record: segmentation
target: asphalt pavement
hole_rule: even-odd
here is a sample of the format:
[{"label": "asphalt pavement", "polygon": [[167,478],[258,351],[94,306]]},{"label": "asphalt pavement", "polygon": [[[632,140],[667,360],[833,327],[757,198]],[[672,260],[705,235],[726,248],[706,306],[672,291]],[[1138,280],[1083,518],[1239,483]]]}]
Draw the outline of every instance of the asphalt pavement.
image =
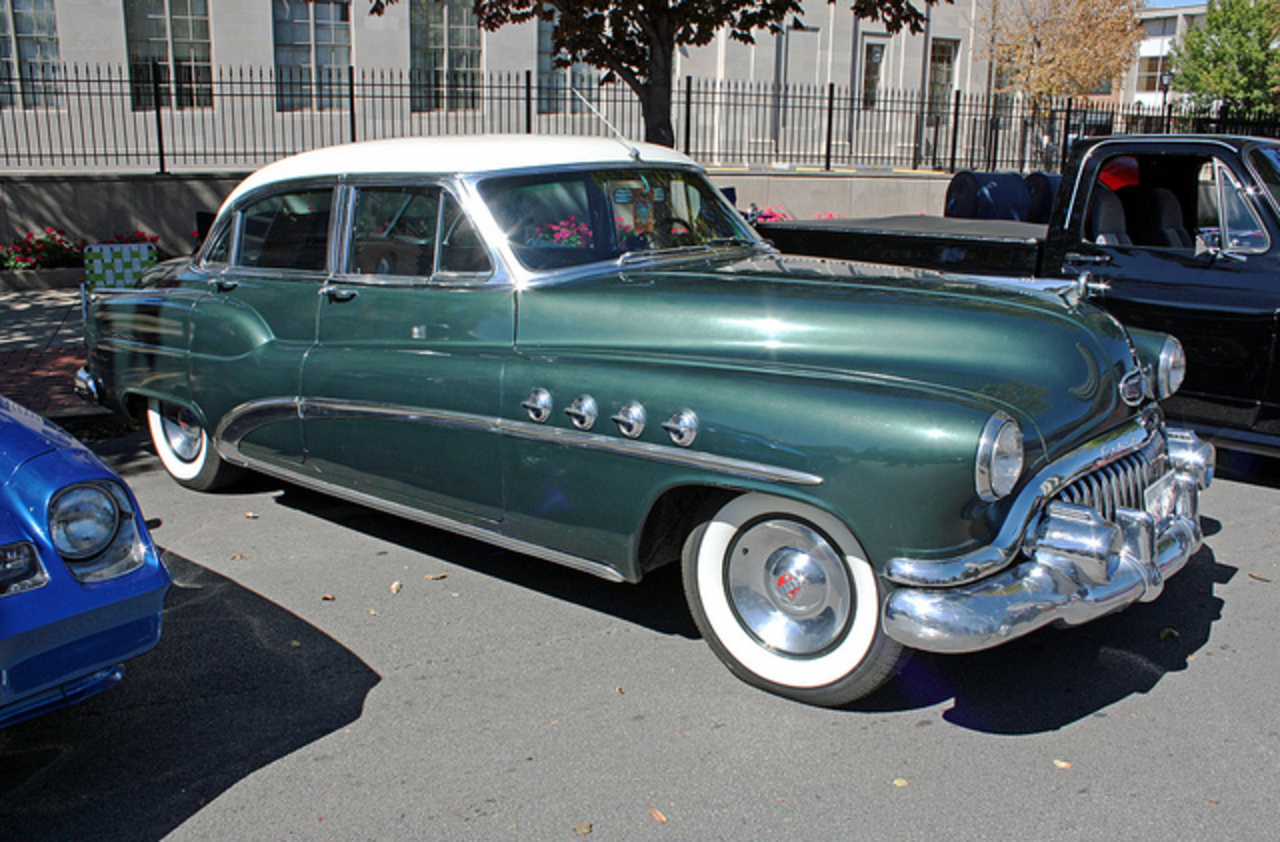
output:
[{"label": "asphalt pavement", "polygon": [[[201,494],[180,488],[164,474],[141,433],[94,442],[133,486],[174,574],[160,647],[129,664],[122,684],[82,704],[0,731],[0,840],[546,840],[1083,839],[1274,840],[1280,779],[1280,661],[1273,646],[1280,593],[1280,470],[1275,462],[1225,455],[1233,477],[1218,480],[1202,499],[1207,543],[1157,599],[1077,629],[1046,629],[988,652],[961,656],[916,655],[882,691],[843,710],[812,708],[765,694],[734,679],[697,636],[674,569],[661,570],[639,585],[615,584],[258,477],[225,493]],[[46,353],[76,318],[58,298],[29,340]]]}]

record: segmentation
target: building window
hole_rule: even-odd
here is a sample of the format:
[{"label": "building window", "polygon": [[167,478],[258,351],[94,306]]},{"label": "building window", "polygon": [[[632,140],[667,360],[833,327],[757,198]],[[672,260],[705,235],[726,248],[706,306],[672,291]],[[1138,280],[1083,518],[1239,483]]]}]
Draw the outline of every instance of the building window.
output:
[{"label": "building window", "polygon": [[874,109],[877,103],[885,52],[885,43],[868,42],[864,46],[864,54],[862,88],[862,108],[869,110]]},{"label": "building window", "polygon": [[929,113],[933,116],[941,116],[949,112],[950,100],[954,86],[955,67],[960,41],[945,39],[933,39],[930,49],[930,63],[928,87]]},{"label": "building window", "polygon": [[183,108],[212,106],[212,81],[210,32],[207,0],[125,0],[125,19],[129,61],[132,105],[135,110],[151,110],[154,106],[155,83],[159,82],[161,105]]},{"label": "building window", "polygon": [[275,54],[277,111],[294,111],[309,108],[329,109],[340,105],[350,62],[350,0],[315,0],[308,2],[293,0],[273,0],[273,23]]},{"label": "building window", "polygon": [[61,93],[61,70],[54,0],[0,0],[0,107],[10,107],[19,101],[26,108],[59,105]]},{"label": "building window", "polygon": [[582,113],[588,110],[586,105],[573,90],[594,104],[597,98],[600,81],[598,69],[583,63],[576,63],[569,67],[555,67],[556,52],[552,45],[552,33],[555,23],[538,18],[537,22],[538,32],[537,70],[538,74],[538,114]]},{"label": "building window", "polygon": [[482,48],[480,30],[473,13],[473,0],[411,0],[410,11],[411,86],[411,105],[413,112],[475,110],[480,105]]},{"label": "building window", "polygon": [[1136,83],[1136,90],[1140,93],[1159,93],[1164,90],[1160,80],[1167,67],[1166,56],[1141,57],[1138,64],[1138,71]]}]

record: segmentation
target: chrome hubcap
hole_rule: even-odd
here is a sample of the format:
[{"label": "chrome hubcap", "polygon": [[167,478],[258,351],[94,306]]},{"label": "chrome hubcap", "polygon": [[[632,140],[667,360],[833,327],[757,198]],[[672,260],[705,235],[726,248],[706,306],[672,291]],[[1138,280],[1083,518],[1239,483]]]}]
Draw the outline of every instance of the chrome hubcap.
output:
[{"label": "chrome hubcap", "polygon": [[726,568],[726,583],[735,613],[745,630],[767,647],[794,656],[817,655],[839,641],[849,625],[853,609],[853,588],[842,557],[821,533],[804,523],[785,519],[767,519],[748,525],[730,546]]},{"label": "chrome hubcap", "polygon": [[190,410],[183,408],[173,411],[167,408],[162,421],[166,440],[170,449],[177,457],[185,462],[193,462],[200,454],[203,435],[198,421]]}]

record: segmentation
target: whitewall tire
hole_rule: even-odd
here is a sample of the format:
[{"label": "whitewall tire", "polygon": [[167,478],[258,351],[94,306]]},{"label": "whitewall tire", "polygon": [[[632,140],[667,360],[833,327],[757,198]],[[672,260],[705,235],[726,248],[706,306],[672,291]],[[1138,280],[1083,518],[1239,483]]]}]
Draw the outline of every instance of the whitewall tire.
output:
[{"label": "whitewall tire", "polygon": [[841,705],[872,692],[893,674],[902,650],[883,634],[880,622],[881,598],[876,576],[855,536],[836,518],[811,506],[761,493],[749,493],[733,499],[690,535],[684,551],[684,585],[695,622],[717,656],[739,677],[771,692],[819,705]]},{"label": "whitewall tire", "polygon": [[148,403],[147,415],[149,432],[158,456],[167,472],[180,484],[196,490],[212,490],[226,485],[239,476],[240,470],[221,459],[198,417],[188,408],[151,399]]}]

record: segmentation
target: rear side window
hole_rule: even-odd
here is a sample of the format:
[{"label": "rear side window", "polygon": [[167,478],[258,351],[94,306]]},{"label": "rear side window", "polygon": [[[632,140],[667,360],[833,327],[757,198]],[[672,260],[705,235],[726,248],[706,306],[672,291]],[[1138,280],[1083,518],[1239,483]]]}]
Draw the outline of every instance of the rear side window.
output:
[{"label": "rear side window", "polygon": [[326,267],[333,191],[326,189],[278,194],[260,200],[243,209],[240,253],[238,264],[245,267],[323,271]]}]

